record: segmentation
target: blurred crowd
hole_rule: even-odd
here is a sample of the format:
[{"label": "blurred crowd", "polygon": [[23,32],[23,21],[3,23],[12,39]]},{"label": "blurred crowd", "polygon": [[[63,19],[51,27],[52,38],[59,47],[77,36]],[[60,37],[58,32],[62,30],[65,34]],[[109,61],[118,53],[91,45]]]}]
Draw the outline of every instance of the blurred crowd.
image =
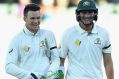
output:
[{"label": "blurred crowd", "polygon": [[[80,0],[0,0],[0,3],[3,3],[8,4],[8,9],[9,7],[8,11],[9,9],[8,13],[12,12],[9,10],[11,10],[10,7],[14,4],[18,4],[19,12],[20,17],[22,14],[23,9],[26,4],[31,3],[35,3],[42,7],[42,14],[46,12],[47,10],[47,12],[50,11],[51,12],[52,10],[53,14],[55,10],[55,12],[62,9],[68,9],[76,6],[77,4]],[[114,13],[118,12],[114,9],[117,8],[119,4],[119,0],[93,0],[98,4],[96,5],[101,6],[105,4],[109,4],[113,6],[112,7],[114,11],[113,10]],[[47,18],[45,17],[47,16],[43,16],[43,19]]]},{"label": "blurred crowd", "polygon": [[[41,19],[42,23],[41,25],[45,27],[42,27],[53,31],[54,31],[54,32],[56,36],[57,41],[59,42],[61,36],[63,31],[68,27],[75,24],[76,23],[75,12],[76,7],[79,1],[80,0],[0,0],[0,3],[3,4],[3,3],[7,5],[8,7],[8,14],[12,14],[13,12],[11,11],[13,11],[12,7],[15,3],[17,5],[16,10],[17,8],[17,17],[20,17],[21,18],[23,14],[23,10],[26,4],[30,3],[34,3],[38,4],[41,8]],[[101,7],[101,13],[102,11],[106,12],[109,12],[109,8],[110,9],[111,9],[110,11],[111,13],[115,14],[119,14],[119,0],[94,0],[97,4],[98,8],[99,6],[99,11]],[[59,31],[55,30],[58,29]],[[109,7],[111,6],[111,8]]]}]

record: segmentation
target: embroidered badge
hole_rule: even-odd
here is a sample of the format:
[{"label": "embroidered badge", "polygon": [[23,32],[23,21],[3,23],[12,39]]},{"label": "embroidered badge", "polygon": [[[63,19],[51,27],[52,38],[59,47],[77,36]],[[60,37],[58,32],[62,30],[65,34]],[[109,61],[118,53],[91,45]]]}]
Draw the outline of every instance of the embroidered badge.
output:
[{"label": "embroidered badge", "polygon": [[14,50],[12,49],[8,52],[10,53]]},{"label": "embroidered badge", "polygon": [[76,40],[75,43],[75,44],[79,46],[81,43],[81,41],[80,40]]},{"label": "embroidered badge", "polygon": [[30,48],[29,46],[24,46],[23,50],[25,51],[23,52],[28,52]]},{"label": "embroidered badge", "polygon": [[45,41],[44,40],[40,42],[40,47],[44,47],[45,45]]},{"label": "embroidered badge", "polygon": [[83,3],[83,6],[90,6],[92,4],[90,2],[86,1]]},{"label": "embroidered badge", "polygon": [[101,42],[100,38],[96,38],[95,43],[96,44],[101,44]]}]

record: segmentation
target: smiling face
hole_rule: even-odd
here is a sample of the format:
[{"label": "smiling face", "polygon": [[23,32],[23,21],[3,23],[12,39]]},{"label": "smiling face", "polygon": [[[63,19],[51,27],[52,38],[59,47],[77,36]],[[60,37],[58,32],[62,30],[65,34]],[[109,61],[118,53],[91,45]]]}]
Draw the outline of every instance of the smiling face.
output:
[{"label": "smiling face", "polygon": [[40,11],[39,10],[37,11],[28,11],[27,16],[24,16],[24,20],[26,23],[25,24],[27,28],[28,29],[30,29],[28,30],[34,33],[36,33],[38,31],[40,23]]},{"label": "smiling face", "polygon": [[80,12],[76,12],[77,21],[79,22],[80,26],[80,27],[89,32],[92,30],[94,23],[93,22],[97,16],[97,13],[93,10],[81,10]]},{"label": "smiling face", "polygon": [[93,23],[94,18],[96,14],[95,15],[94,11],[90,10],[91,11],[86,10],[88,11],[81,11],[80,14],[79,12],[80,20],[84,25],[89,25]]}]

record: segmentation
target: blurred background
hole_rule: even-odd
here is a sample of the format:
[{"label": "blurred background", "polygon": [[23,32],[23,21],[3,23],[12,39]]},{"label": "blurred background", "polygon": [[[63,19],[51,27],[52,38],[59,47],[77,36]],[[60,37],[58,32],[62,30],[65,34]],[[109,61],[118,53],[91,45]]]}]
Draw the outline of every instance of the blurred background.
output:
[{"label": "blurred background", "polygon": [[[77,23],[76,21],[75,14],[75,10],[77,5],[80,0],[0,0],[0,39],[0,79],[16,79],[16,78],[5,73],[5,64],[7,52],[8,46],[10,42],[14,35],[20,31],[21,31],[24,25],[23,16],[23,10],[25,5],[29,3],[34,3],[38,4],[41,8],[41,23],[40,27],[43,28],[53,31],[55,34],[55,35],[57,42],[58,47],[63,31],[69,27]],[[99,10],[98,16],[98,20],[96,23],[100,25],[109,31],[111,43],[112,45],[112,54],[114,66],[115,79],[119,79],[119,58],[119,52],[118,48],[119,40],[118,34],[119,34],[119,13],[119,0],[95,0],[97,6]],[[104,79],[106,79],[105,76],[104,74]]]}]

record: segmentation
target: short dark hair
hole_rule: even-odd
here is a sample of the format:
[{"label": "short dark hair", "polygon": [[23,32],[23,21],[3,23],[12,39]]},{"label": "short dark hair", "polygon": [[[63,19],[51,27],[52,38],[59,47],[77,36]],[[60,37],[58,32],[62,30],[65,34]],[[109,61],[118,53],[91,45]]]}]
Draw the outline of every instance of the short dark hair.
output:
[{"label": "short dark hair", "polygon": [[24,9],[24,16],[27,16],[28,11],[36,11],[40,10],[40,6],[34,3],[29,3],[31,4],[27,4]]}]

